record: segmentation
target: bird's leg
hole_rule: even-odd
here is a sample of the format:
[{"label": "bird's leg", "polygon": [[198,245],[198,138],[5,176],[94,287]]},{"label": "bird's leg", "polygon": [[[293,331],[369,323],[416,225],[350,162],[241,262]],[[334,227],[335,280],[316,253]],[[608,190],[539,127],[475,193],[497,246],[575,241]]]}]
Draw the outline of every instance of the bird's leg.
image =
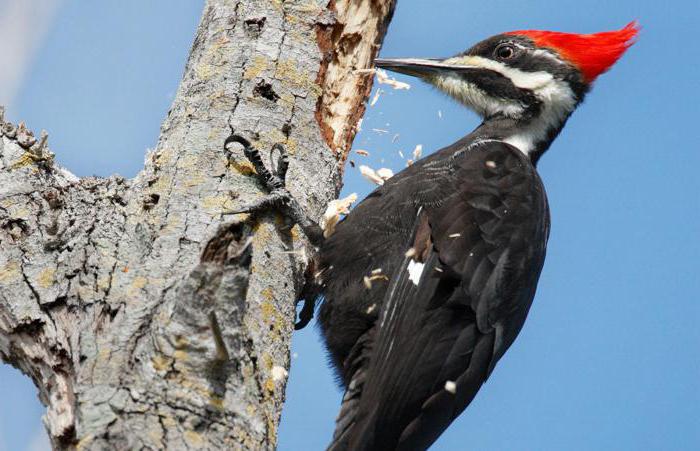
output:
[{"label": "bird's leg", "polygon": [[[249,141],[234,133],[225,140],[224,149],[231,143],[238,143],[243,146],[245,155],[252,164],[259,179],[269,192],[268,196],[254,203],[242,207],[235,211],[226,212],[226,214],[248,213],[253,215],[269,210],[278,209],[301,228],[313,246],[318,248],[325,240],[322,228],[314,221],[307,216],[297,201],[286,188],[286,175],[289,162],[285,148],[280,144],[275,144],[272,148],[270,153],[271,161],[274,150],[278,150],[280,154],[275,172],[269,171],[264,164],[259,151],[253,147]],[[306,293],[302,298],[296,301],[297,304],[303,300],[304,305],[299,315],[299,320],[295,325],[295,329],[301,329],[309,322],[313,315],[316,298],[315,294]],[[314,264],[310,264],[310,269]]]},{"label": "bird's leg", "polygon": [[224,142],[225,149],[232,143],[240,143],[244,149],[244,154],[254,167],[257,177],[269,192],[268,196],[251,204],[240,207],[238,210],[226,212],[225,214],[249,213],[253,215],[267,210],[278,209],[301,228],[313,246],[318,247],[324,242],[323,232],[320,226],[305,213],[297,201],[286,188],[286,176],[289,163],[287,154],[283,145],[278,143],[273,146],[270,153],[271,159],[275,150],[280,153],[276,168],[273,173],[264,165],[260,152],[248,140],[236,134],[232,134]]}]

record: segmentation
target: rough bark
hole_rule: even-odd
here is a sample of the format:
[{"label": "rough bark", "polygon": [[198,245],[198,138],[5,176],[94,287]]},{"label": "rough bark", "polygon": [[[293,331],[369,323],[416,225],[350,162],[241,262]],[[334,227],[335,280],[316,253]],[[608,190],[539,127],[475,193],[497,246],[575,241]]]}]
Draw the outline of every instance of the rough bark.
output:
[{"label": "rough bark", "polygon": [[232,219],[221,214],[265,195],[241,149],[224,150],[222,144],[233,128],[265,152],[275,143],[284,143],[291,156],[287,186],[311,216],[318,218],[328,201],[337,196],[345,158],[371,86],[371,74],[353,71],[368,68],[379,47],[394,7],[393,1],[363,0],[289,0],[253,1],[209,0],[206,4],[179,90],[162,128],[156,149],[147,154],[144,169],[134,178],[77,178],[56,165],[43,137],[37,140],[26,128],[1,121],[0,152],[0,357],[31,377],[47,410],[44,421],[55,449],[185,449],[273,449],[284,396],[296,295],[301,286],[309,249],[302,232],[274,213],[255,221],[240,214]]}]

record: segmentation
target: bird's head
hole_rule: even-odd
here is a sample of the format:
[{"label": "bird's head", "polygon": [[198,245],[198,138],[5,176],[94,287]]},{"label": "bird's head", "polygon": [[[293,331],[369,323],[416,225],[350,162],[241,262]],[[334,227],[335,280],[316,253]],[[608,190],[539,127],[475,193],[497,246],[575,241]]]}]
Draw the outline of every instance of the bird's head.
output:
[{"label": "bird's head", "polygon": [[520,143],[524,152],[536,150],[538,143],[553,139],[576,107],[582,100],[596,78],[611,67],[633,43],[639,29],[635,21],[619,30],[589,34],[578,34],[533,30],[523,30],[500,34],[484,40],[461,54],[445,59],[376,59],[376,65],[381,68],[421,78],[473,110],[486,119],[503,117],[522,124],[531,124],[529,135],[523,138],[530,141]]}]

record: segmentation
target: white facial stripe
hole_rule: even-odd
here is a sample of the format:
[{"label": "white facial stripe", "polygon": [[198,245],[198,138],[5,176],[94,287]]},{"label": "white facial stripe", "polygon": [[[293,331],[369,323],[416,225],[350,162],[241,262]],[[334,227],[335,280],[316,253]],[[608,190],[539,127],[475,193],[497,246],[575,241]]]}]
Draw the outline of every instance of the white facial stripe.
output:
[{"label": "white facial stripe", "polygon": [[[532,153],[539,142],[544,140],[551,129],[558,127],[575,108],[577,100],[575,95],[567,83],[544,71],[528,72],[507,66],[501,62],[478,56],[460,56],[441,61],[418,59],[403,59],[398,61],[415,65],[448,69],[475,68],[492,70],[508,78],[517,88],[530,90],[542,103],[542,109],[539,116],[524,126],[514,135],[507,137],[502,140],[513,145],[526,154]],[[498,113],[516,118],[524,112],[524,106],[518,102],[489,96],[473,84],[465,82],[458,74],[447,74],[424,77],[439,89],[474,110],[484,118]],[[562,63],[558,57],[547,50],[535,49],[534,54]]]},{"label": "white facial stripe", "polygon": [[551,129],[558,127],[567,116],[573,111],[576,106],[576,96],[568,85],[564,81],[553,79],[549,84],[535,91],[535,95],[542,101],[542,109],[539,116],[526,125],[517,133],[503,140],[519,149],[524,153],[528,154],[535,150],[536,144],[544,140]]},{"label": "white facial stripe", "polygon": [[564,63],[556,54],[549,50],[545,49],[534,49],[536,50],[531,50],[532,54],[536,56],[540,56],[549,59],[558,64],[562,64],[563,65]]},{"label": "white facial stripe", "polygon": [[473,109],[480,115],[485,117],[500,113],[512,117],[522,114],[524,108],[519,103],[496,98],[489,96],[473,84],[467,83],[456,75],[448,75],[444,76],[434,77],[430,80],[436,87],[467,106]]},{"label": "white facial stripe", "polygon": [[477,68],[487,69],[498,73],[510,79],[515,86],[522,89],[536,90],[548,84],[553,78],[551,74],[545,71],[531,72],[525,72],[515,68],[512,68],[500,62],[478,56],[454,57],[444,61],[452,67]]},{"label": "white facial stripe", "polygon": [[[531,153],[539,142],[544,140],[551,129],[557,127],[573,110],[576,105],[576,97],[567,83],[557,79],[551,74],[545,71],[527,72],[512,68],[500,62],[477,56],[467,56],[448,59],[444,63],[454,67],[463,67],[480,68],[492,70],[510,79],[513,84],[518,88],[531,90],[542,103],[542,110],[539,116],[521,129],[518,133],[503,140],[527,154]],[[479,104],[489,106],[488,110],[481,109],[485,112],[499,111],[509,116],[516,116],[518,112],[513,103],[496,100],[483,94],[485,100],[479,99]],[[543,55],[559,61],[555,56],[544,50],[535,50]],[[449,93],[455,98],[460,96]],[[520,105],[519,112],[524,111]],[[459,91],[456,87],[452,91]],[[472,98],[467,100],[476,100]]]}]

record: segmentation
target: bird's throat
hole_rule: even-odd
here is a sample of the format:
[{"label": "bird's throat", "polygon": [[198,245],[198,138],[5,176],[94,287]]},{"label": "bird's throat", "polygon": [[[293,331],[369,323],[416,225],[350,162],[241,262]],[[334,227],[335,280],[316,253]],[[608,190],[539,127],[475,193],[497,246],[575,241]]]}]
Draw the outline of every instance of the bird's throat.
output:
[{"label": "bird's throat", "polygon": [[496,139],[507,143],[515,147],[530,158],[535,164],[543,153],[547,150],[563,128],[571,112],[569,112],[557,117],[539,115],[528,119],[504,117],[500,116],[485,119],[482,125],[474,132],[479,139]]}]

